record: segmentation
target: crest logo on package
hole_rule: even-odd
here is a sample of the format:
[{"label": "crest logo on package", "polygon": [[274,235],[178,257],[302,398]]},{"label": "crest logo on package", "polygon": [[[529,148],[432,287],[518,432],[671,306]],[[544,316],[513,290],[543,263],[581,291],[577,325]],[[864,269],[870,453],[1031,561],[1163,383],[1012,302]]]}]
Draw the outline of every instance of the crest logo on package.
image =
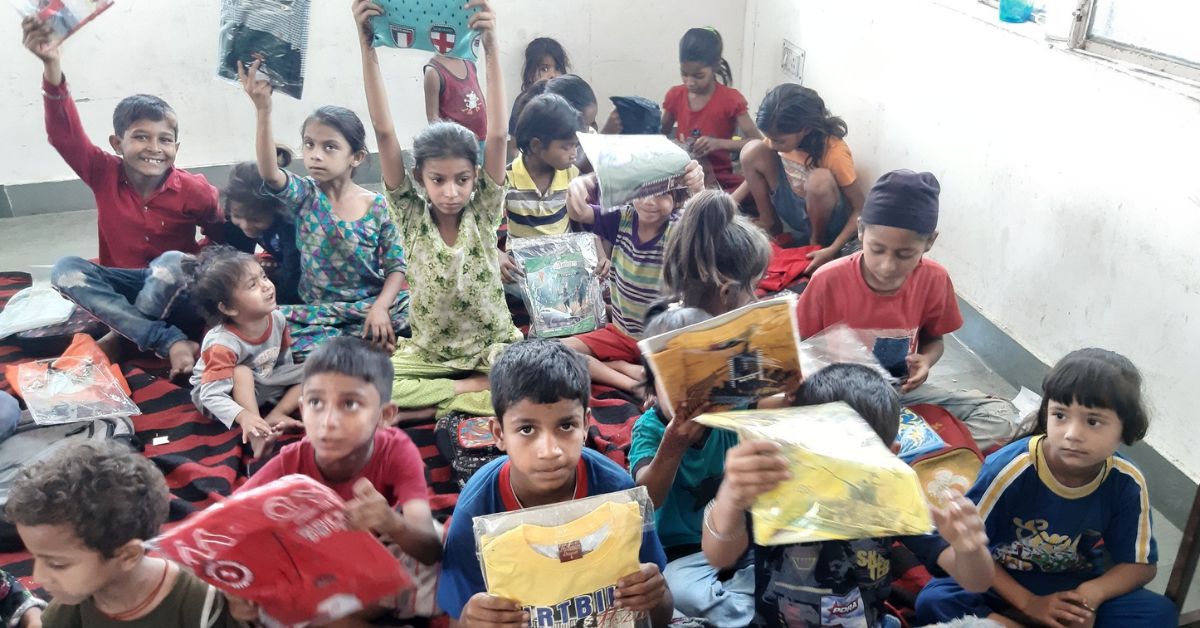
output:
[{"label": "crest logo on package", "polygon": [[412,48],[415,37],[415,32],[412,28],[396,25],[392,25],[391,30],[394,46],[398,48]]},{"label": "crest logo on package", "polygon": [[372,27],[374,34],[373,45],[399,48],[424,50],[434,53],[474,61],[477,55],[475,44],[478,40],[478,32],[467,28],[472,11],[463,10],[463,0],[374,0],[384,11],[384,15],[373,20]]}]

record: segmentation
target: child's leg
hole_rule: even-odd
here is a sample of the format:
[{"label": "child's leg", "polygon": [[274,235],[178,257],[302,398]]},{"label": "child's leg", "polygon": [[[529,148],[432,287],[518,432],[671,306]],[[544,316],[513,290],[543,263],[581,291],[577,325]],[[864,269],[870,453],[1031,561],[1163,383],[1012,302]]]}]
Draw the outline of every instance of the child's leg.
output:
[{"label": "child's leg", "polygon": [[674,597],[674,607],[687,616],[706,620],[715,626],[746,626],[753,620],[755,603],[753,565],[746,557],[738,563],[735,575],[723,584],[718,578],[719,574],[705,559],[702,553],[696,553],[668,562],[663,574]]},{"label": "child's leg", "polygon": [[831,171],[824,168],[817,168],[810,171],[805,186],[805,201],[811,227],[811,240],[808,244],[826,246],[824,240],[828,224],[840,199],[841,192]]},{"label": "child's leg", "polygon": [[177,274],[183,254],[170,251],[154,261],[149,269],[120,269],[103,267],[77,257],[64,257],[56,263],[51,274],[52,284],[67,298],[108,326],[116,333],[136,344],[141,351],[152,351],[160,357],[172,359],[172,372],[190,372],[198,345],[188,340],[183,331],[165,321],[182,288],[182,277]]},{"label": "child's leg", "polygon": [[950,390],[926,383],[901,396],[901,403],[907,406],[922,404],[932,404],[941,407],[965,423],[980,449],[985,451],[1009,442],[1015,433],[1018,419],[1016,409],[1010,401],[990,396],[978,390]]},{"label": "child's leg", "polygon": [[588,354],[585,358],[592,383],[607,386],[635,394],[640,396],[641,390],[641,380],[635,380],[619,370],[613,367],[611,363],[602,362]]},{"label": "child's leg", "polygon": [[995,615],[999,609],[993,607],[988,598],[994,595],[990,593],[982,594],[967,591],[951,578],[933,578],[919,594],[915,605],[917,624],[922,625],[947,621],[972,616],[983,618]]},{"label": "child's leg", "polygon": [[[259,406],[254,372],[248,366],[240,365],[234,368],[232,389],[230,395],[233,400],[244,409],[257,415],[259,414]],[[250,433],[247,437],[251,445],[253,457],[258,459],[266,450],[268,445],[276,439],[274,433],[266,434]]]},{"label": "child's leg", "polygon": [[1097,609],[1095,628],[1113,628],[1163,626],[1173,626],[1177,623],[1178,610],[1170,600],[1162,595],[1140,588],[1106,602]]},{"label": "child's leg", "polygon": [[430,418],[440,412],[455,410],[479,416],[492,414],[491,399],[486,376],[480,373],[467,372],[428,362],[409,352],[400,351],[393,355],[392,362],[395,374],[391,399],[402,410],[415,410],[419,413],[401,412],[400,419]]},{"label": "child's leg", "polygon": [[746,191],[737,190],[739,196],[749,196],[753,201],[759,216],[758,223],[770,227],[771,233],[780,233],[782,228],[771,200],[773,191],[771,187],[772,182],[777,182],[780,175],[775,151],[762,140],[752,140],[743,147],[740,156]]},{"label": "child's leg", "polygon": [[299,408],[301,385],[294,385],[287,389],[272,409],[264,418],[268,423],[274,427],[276,432],[293,428],[303,428],[303,423],[293,418]]},{"label": "child's leg", "polygon": [[609,366],[640,383],[645,381],[645,369],[642,365],[623,360],[613,360],[608,363]]}]

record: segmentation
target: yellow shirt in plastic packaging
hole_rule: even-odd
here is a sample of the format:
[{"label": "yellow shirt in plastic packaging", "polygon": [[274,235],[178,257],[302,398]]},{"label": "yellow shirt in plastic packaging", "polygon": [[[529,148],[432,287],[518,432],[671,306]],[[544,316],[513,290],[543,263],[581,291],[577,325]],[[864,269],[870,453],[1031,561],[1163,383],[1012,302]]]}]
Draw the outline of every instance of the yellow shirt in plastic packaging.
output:
[{"label": "yellow shirt in plastic packaging", "polygon": [[927,503],[915,472],[886,447],[865,420],[843,402],[829,404],[771,410],[752,410],[705,414],[694,420],[707,426],[737,431],[741,440],[770,440],[780,443],[794,477],[756,499],[751,509],[755,542],[763,546],[834,540],[847,540],[928,533],[933,527]]},{"label": "yellow shirt in plastic packaging", "polygon": [[[634,614],[616,609],[614,604],[616,581],[639,570],[639,557],[644,523],[641,503],[632,501],[624,503],[607,502],[575,520],[556,526],[521,524],[495,536],[482,536],[479,540],[480,554],[489,594],[517,601],[531,613],[530,625],[540,627],[585,625],[610,626],[634,625]],[[594,623],[579,624],[584,618]]]}]

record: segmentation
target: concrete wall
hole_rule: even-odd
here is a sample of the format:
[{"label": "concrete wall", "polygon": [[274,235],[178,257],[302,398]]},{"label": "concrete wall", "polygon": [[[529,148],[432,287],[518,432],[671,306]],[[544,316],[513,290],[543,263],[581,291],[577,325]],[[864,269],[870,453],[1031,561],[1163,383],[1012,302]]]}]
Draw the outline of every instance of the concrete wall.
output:
[{"label": "concrete wall", "polygon": [[[180,166],[192,167],[233,162],[253,157],[253,107],[238,86],[215,79],[219,0],[167,2],[160,0],[123,0],[64,44],[64,67],[87,129],[102,146],[111,130],[111,111],[120,98],[139,91],[161,95],[177,109],[181,123]],[[639,94],[659,101],[668,88],[679,81],[677,42],[688,27],[711,25],[722,31],[735,75],[740,77],[745,0],[555,0],[504,0],[496,3],[500,8],[502,54],[509,102],[516,96],[525,43],[542,35],[559,38],[574,61],[574,71],[590,81],[602,101],[601,116],[608,114],[607,96]],[[0,21],[0,81],[7,97],[0,99],[0,126],[7,150],[0,154],[0,186],[75,178],[45,141],[39,85],[40,63],[22,48],[19,21],[11,14]],[[277,95],[274,120],[277,139],[297,145],[299,127],[306,114],[322,103],[349,106],[365,117],[358,52],[349,0],[313,0],[307,80],[303,102]],[[429,56],[419,52],[383,50],[382,61],[401,137],[409,137],[425,125],[420,69]]]},{"label": "concrete wall", "polygon": [[1052,363],[1071,349],[1096,345],[1127,354],[1142,370],[1154,420],[1147,442],[1196,481],[1200,475],[1194,391],[1200,372],[1195,355],[1200,343],[1200,259],[1195,242],[1200,230],[1200,100],[1179,86],[1156,84],[1089,58],[1047,47],[1036,24],[1006,29],[972,2],[952,9],[927,0],[748,0],[748,62],[754,65],[747,96],[754,102],[783,76],[779,69],[780,39],[786,36],[807,51],[805,84],[820,91],[832,111],[848,120],[850,146],[861,174],[873,181],[880,173],[903,167],[933,171],[943,183],[941,237],[931,255],[948,267],[961,296],[1045,363]]}]

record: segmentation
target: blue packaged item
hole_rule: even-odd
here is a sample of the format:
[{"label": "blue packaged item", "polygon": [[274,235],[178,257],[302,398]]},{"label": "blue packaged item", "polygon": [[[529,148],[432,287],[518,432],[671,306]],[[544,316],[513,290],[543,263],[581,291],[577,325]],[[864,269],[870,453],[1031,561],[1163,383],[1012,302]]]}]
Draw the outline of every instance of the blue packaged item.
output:
[{"label": "blue packaged item", "polygon": [[464,0],[373,0],[385,13],[372,19],[373,47],[389,47],[422,50],[475,62],[477,56],[476,45],[479,33],[468,28],[468,21],[474,10],[463,10]]},{"label": "blue packaged item", "polygon": [[900,444],[900,450],[897,455],[906,463],[910,464],[923,455],[942,449],[946,446],[945,442],[928,424],[923,418],[905,406],[901,412],[899,430],[896,441]]},{"label": "blue packaged item", "polygon": [[1013,23],[1022,23],[1032,18],[1033,4],[1032,0],[999,0],[999,16],[1002,21]]}]

